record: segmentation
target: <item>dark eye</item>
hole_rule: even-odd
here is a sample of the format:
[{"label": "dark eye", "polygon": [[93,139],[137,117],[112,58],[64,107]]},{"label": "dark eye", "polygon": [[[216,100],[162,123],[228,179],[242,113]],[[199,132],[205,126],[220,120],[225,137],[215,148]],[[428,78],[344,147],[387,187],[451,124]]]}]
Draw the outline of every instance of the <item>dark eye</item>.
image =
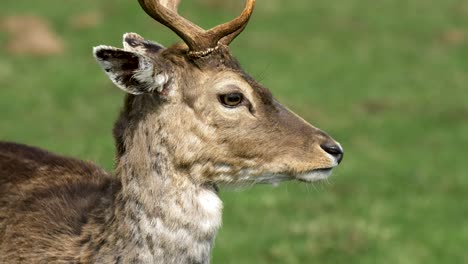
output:
[{"label": "dark eye", "polygon": [[240,93],[231,93],[229,94],[220,95],[219,98],[219,99],[222,104],[227,107],[235,107],[241,104],[243,100],[243,95]]}]

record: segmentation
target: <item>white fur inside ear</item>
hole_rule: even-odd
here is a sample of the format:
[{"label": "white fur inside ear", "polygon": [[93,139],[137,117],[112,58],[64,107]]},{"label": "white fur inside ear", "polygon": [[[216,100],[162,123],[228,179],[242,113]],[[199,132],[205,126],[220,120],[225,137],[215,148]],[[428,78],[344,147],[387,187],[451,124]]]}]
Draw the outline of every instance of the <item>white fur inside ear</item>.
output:
[{"label": "white fur inside ear", "polygon": [[166,74],[157,74],[154,79],[155,81],[156,87],[156,89],[158,92],[162,92],[164,88],[164,86],[168,81],[169,78],[168,77]]},{"label": "white fur inside ear", "polygon": [[168,76],[163,73],[156,74],[154,68],[153,64],[149,63],[145,61],[140,61],[139,70],[134,72],[136,73],[133,76],[137,81],[144,85],[143,89],[148,92],[152,92],[155,90],[158,92],[162,92],[163,89],[168,80]]},{"label": "white fur inside ear", "polygon": [[[163,89],[169,78],[165,73],[161,72],[157,73],[153,63],[150,58],[136,52],[116,48],[107,46],[98,46],[93,49],[95,58],[114,84],[126,92],[135,95],[156,91],[161,92]],[[125,65],[137,64],[134,63],[138,62],[137,67],[129,68]]]}]

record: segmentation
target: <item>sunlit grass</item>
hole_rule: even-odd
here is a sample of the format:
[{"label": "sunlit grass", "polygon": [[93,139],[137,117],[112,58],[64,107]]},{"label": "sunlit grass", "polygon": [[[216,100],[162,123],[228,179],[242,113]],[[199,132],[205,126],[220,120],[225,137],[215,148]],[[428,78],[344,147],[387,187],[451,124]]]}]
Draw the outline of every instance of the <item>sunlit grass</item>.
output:
[{"label": "sunlit grass", "polygon": [[[468,207],[465,203],[468,186],[466,155],[468,141],[468,2],[459,0],[439,1],[414,0],[410,1],[397,0],[389,1],[351,0],[347,1],[303,0],[258,0],[255,14],[245,33],[233,44],[232,49],[247,70],[264,84],[283,102],[315,125],[327,131],[345,147],[345,159],[329,182],[310,185],[291,183],[276,187],[258,186],[239,192],[221,192],[225,202],[224,224],[218,236],[214,253],[213,263],[468,263]],[[84,0],[63,1],[53,0],[34,1],[18,0],[0,2],[0,16],[33,14],[45,17],[66,43],[66,53],[54,57],[17,56],[0,49],[0,138],[39,146],[61,153],[95,161],[110,170],[113,164],[112,125],[120,107],[123,94],[109,82],[92,59],[91,47],[98,44],[121,45],[121,34],[134,31],[168,46],[177,39],[175,35],[150,20],[140,9],[136,1]],[[225,9],[206,0],[183,1],[183,12],[206,27],[233,17],[240,6],[228,0],[230,8]],[[89,11],[98,11],[102,18],[95,28],[77,29],[70,26],[69,17]],[[0,32],[0,41],[7,42],[7,33]]]}]

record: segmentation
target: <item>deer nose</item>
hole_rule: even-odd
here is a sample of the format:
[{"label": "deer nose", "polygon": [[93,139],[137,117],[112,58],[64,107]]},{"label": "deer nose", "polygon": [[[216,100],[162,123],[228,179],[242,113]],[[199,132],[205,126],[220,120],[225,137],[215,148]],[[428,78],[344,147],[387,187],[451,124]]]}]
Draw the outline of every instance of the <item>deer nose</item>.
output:
[{"label": "deer nose", "polygon": [[336,160],[338,164],[342,161],[344,152],[343,151],[342,147],[338,144],[334,142],[328,142],[321,145],[320,145],[323,150],[334,157]]}]

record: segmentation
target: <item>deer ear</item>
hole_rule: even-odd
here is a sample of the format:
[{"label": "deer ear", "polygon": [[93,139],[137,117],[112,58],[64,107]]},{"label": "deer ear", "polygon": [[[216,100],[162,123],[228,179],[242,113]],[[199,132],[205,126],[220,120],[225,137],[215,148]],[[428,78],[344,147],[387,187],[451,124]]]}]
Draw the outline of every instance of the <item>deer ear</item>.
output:
[{"label": "deer ear", "polygon": [[135,33],[125,33],[123,36],[123,42],[124,50],[133,51],[138,53],[145,54],[157,53],[163,50],[165,48],[161,44],[154,42],[146,40],[141,36]]},{"label": "deer ear", "polygon": [[109,77],[113,83],[126,92],[135,95],[157,91],[161,93],[165,85],[168,81],[168,73],[161,69],[155,69],[157,68],[154,62],[148,57],[142,54],[136,52],[124,50],[107,46],[98,46],[93,49],[94,55],[97,61],[101,67]]}]

